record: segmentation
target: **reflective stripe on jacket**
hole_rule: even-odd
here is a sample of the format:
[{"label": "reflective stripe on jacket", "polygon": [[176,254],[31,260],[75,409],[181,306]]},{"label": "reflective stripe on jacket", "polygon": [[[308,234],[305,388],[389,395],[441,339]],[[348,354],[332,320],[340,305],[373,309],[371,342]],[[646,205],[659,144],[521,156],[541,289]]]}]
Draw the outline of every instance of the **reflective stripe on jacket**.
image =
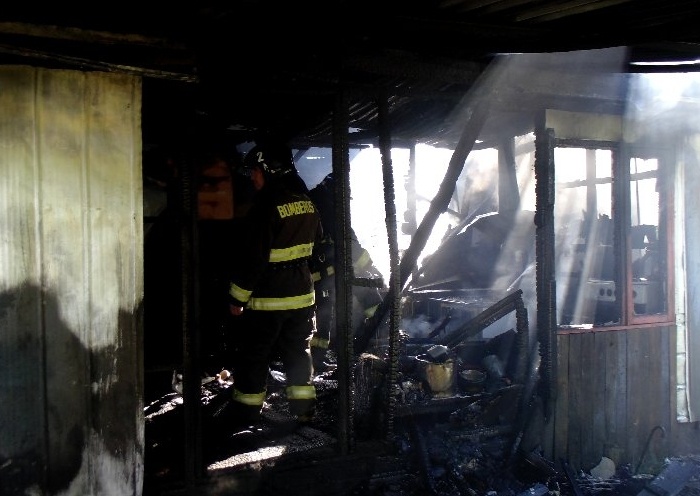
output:
[{"label": "reflective stripe on jacket", "polygon": [[290,386],[286,387],[285,391],[286,395],[289,400],[307,400],[316,398],[316,393],[314,385],[301,385],[299,386]]},{"label": "reflective stripe on jacket", "polygon": [[248,308],[256,310],[274,311],[279,310],[288,310],[304,308],[314,305],[315,301],[315,292],[310,292],[312,293],[292,297],[276,298],[250,298],[247,304]]},{"label": "reflective stripe on jacket", "polygon": [[314,243],[307,243],[286,248],[271,248],[269,261],[272,263],[293,261],[304,258],[308,259],[311,255],[313,249]]},{"label": "reflective stripe on jacket", "polygon": [[319,335],[314,334],[310,342],[310,346],[313,347],[323,349],[328,349],[329,347],[330,341],[328,338],[324,338],[317,336]]},{"label": "reflective stripe on jacket", "polygon": [[232,396],[233,401],[249,406],[262,406],[266,397],[266,390],[263,390],[262,392],[250,394],[243,393],[234,388]]},{"label": "reflective stripe on jacket", "polygon": [[229,294],[233,304],[256,310],[271,311],[300,309],[313,306],[315,302],[314,285],[308,262],[316,243],[320,241],[322,234],[319,215],[315,206],[305,194],[290,190],[280,183],[270,182],[260,191],[246,217],[246,224],[242,230],[229,288]]}]

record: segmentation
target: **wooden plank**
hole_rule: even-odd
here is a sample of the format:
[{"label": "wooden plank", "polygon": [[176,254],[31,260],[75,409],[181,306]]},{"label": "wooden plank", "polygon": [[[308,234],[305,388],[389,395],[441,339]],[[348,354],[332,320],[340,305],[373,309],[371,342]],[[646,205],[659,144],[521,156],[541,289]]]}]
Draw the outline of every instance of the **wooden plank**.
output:
[{"label": "wooden plank", "polygon": [[[672,418],[672,402],[675,398],[675,392],[671,387],[670,359],[672,359],[670,348],[668,327],[644,329],[645,340],[648,345],[648,353],[649,359],[647,389],[649,397],[656,400],[651,400],[646,411],[647,416],[644,423],[640,424],[640,438],[645,442],[638,456],[640,461],[638,462],[640,471],[647,473],[657,473],[661,468],[668,453],[665,448],[667,444],[664,433],[670,432]],[[660,434],[659,427],[663,429]]]},{"label": "wooden plank", "polygon": [[638,463],[644,443],[645,433],[645,427],[648,423],[647,409],[650,401],[658,401],[658,398],[651,398],[649,394],[648,354],[649,350],[648,334],[639,329],[634,329],[627,332],[628,340],[627,366],[628,372],[627,382],[628,404],[627,414],[628,436],[626,444],[626,450],[634,466]]},{"label": "wooden plank", "polygon": [[675,419],[675,378],[675,335],[676,331],[675,326],[666,326],[660,329],[658,347],[658,353],[664,359],[659,362],[660,366],[659,374],[661,389],[661,397],[669,399],[660,405],[663,409],[660,416],[660,420],[665,426],[669,426],[671,422]]},{"label": "wooden plank", "polygon": [[554,461],[567,457],[567,449],[569,430],[569,379],[568,375],[569,365],[569,347],[571,336],[559,334],[556,338],[557,340],[557,354],[558,374],[556,378],[557,384],[557,395],[554,412],[552,449],[550,453],[545,454]]},{"label": "wooden plank", "polygon": [[593,438],[594,434],[594,424],[593,419],[596,409],[601,408],[601,404],[596,404],[596,394],[597,378],[604,374],[603,361],[596,355],[595,340],[595,333],[581,334],[580,383],[580,396],[581,428],[580,433],[581,451],[580,468],[587,471],[596,465],[600,460],[601,453],[594,444]]},{"label": "wooden plank", "polygon": [[607,331],[593,334],[594,343],[592,348],[593,352],[593,359],[595,364],[591,380],[593,386],[591,424],[591,446],[589,462],[594,466],[598,464],[602,456],[607,456],[606,444],[607,440],[606,433],[605,417],[606,407],[606,379],[609,374],[608,365],[607,352],[609,339],[606,337]]},{"label": "wooden plank", "polygon": [[[650,400],[646,412],[646,417],[644,423],[640,425],[640,439],[645,440],[638,457],[647,468],[645,471],[652,473],[658,472],[663,465],[663,454],[659,458],[660,438],[656,433],[652,436],[653,429],[658,425],[668,430],[668,411],[670,384],[669,374],[662,371],[668,367],[669,360],[667,334],[662,327],[642,330],[647,348],[646,352],[648,364],[647,369],[647,393]],[[647,440],[651,437],[647,446]]]},{"label": "wooden plank", "polygon": [[143,457],[142,369],[140,355],[143,238],[141,177],[140,80],[131,76],[7,66],[0,69],[0,109],[0,164],[2,168],[0,225],[3,235],[0,245],[0,298],[3,339],[0,348],[0,406],[4,421],[0,431],[3,449],[22,472],[12,479],[12,494],[38,490],[43,493],[97,494],[109,487],[112,492],[136,496],[141,494]]},{"label": "wooden plank", "polygon": [[606,367],[604,402],[604,418],[605,428],[604,433],[606,438],[605,455],[614,461],[618,466],[625,463],[632,463],[625,453],[627,436],[627,336],[626,331],[601,332],[601,337],[606,343]]},{"label": "wooden plank", "polygon": [[[90,241],[85,252],[89,253],[91,278],[88,297],[96,311],[90,313],[89,339],[92,344],[91,383],[98,385],[91,411],[95,431],[105,440],[120,440],[122,452],[119,460],[113,460],[100,453],[92,453],[97,470],[118,470],[122,480],[112,482],[121,494],[133,494],[140,478],[138,467],[143,463],[140,453],[143,442],[143,403],[141,345],[140,300],[143,292],[142,281],[142,258],[143,228],[140,125],[140,80],[129,76],[92,73],[86,77],[85,98],[85,112],[89,130],[85,151],[88,167],[86,177],[87,186],[86,231]],[[131,398],[130,409],[124,412],[122,406],[125,398]]]},{"label": "wooden plank", "polygon": [[0,295],[0,397],[0,441],[3,456],[12,461],[13,476],[10,487],[2,488],[10,494],[25,494],[32,486],[37,492],[45,493],[46,444],[45,433],[45,387],[43,369],[44,342],[41,324],[42,298],[40,285],[41,273],[37,262],[40,248],[37,232],[38,205],[36,192],[37,172],[33,142],[35,119],[35,95],[36,83],[35,70],[4,65],[0,70],[0,175]]},{"label": "wooden plank", "polygon": [[[683,167],[685,195],[681,198],[675,198],[679,205],[683,202],[685,217],[685,251],[684,249],[686,274],[685,281],[687,286],[686,302],[700,302],[700,211],[697,207],[697,192],[700,187],[700,167],[694,166],[689,163]],[[700,418],[700,359],[695,357],[700,357],[700,332],[691,332],[700,328],[700,306],[695,303],[685,305],[685,336],[687,340],[681,348],[686,352],[685,357],[687,369],[686,383],[687,391],[688,409],[687,413],[691,422],[697,422]],[[694,156],[698,155],[700,144],[697,140],[692,140],[691,150]],[[684,372],[685,368],[679,369]]]},{"label": "wooden plank", "polygon": [[70,486],[77,492],[87,494],[91,492],[87,472],[81,472],[85,446],[90,438],[90,364],[88,328],[88,306],[84,304],[86,300],[88,249],[84,229],[85,182],[84,141],[86,123],[83,111],[84,93],[84,77],[80,72],[39,70],[37,100],[37,150],[40,170],[39,195],[41,206],[41,231],[43,284],[45,296],[45,314],[47,389],[48,430],[49,466],[49,488],[54,491]]},{"label": "wooden plank", "polygon": [[585,407],[584,403],[589,400],[583,395],[583,383],[582,371],[586,364],[582,363],[582,354],[581,354],[583,338],[583,334],[573,334],[570,336],[569,353],[569,368],[568,372],[569,388],[569,422],[568,441],[567,446],[569,463],[576,469],[581,468],[582,456],[582,429],[584,429],[582,412]]}]

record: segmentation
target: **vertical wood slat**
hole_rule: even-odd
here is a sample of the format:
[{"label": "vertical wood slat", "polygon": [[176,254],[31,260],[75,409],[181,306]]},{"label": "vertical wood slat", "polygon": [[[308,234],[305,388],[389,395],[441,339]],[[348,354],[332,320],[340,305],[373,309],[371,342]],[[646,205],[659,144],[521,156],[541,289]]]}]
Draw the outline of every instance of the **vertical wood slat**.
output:
[{"label": "vertical wood slat", "polygon": [[629,432],[636,434],[628,436],[626,450],[632,457],[631,463],[636,466],[639,460],[644,441],[642,437],[644,430],[644,426],[648,424],[649,408],[653,409],[654,405],[649,405],[649,382],[650,378],[648,361],[649,343],[648,330],[639,329],[633,332],[628,332],[628,351],[627,358],[628,378],[627,382],[628,404],[628,420]]},{"label": "vertical wood slat", "polygon": [[41,228],[41,265],[45,302],[44,328],[46,343],[46,377],[48,424],[48,450],[49,490],[54,491],[64,490],[69,485],[86,494],[90,493],[88,474],[80,475],[83,451],[90,437],[90,345],[87,294],[89,253],[86,236],[85,197],[86,186],[84,93],[85,77],[80,72],[38,71],[36,136],[40,178]]},{"label": "vertical wood slat", "polygon": [[[143,291],[143,230],[140,107],[140,80],[128,76],[92,77],[88,74],[85,91],[87,185],[87,224],[90,280],[89,284],[91,361],[91,383],[99,386],[92,394],[92,423],[99,440],[92,445],[93,453],[119,454],[119,464],[101,455],[95,457],[93,468],[97,473],[114,472],[114,484],[122,494],[136,494],[141,488],[141,457],[136,450],[124,450],[125,446],[140,446],[143,441],[143,419],[142,362],[139,358],[142,350],[140,308]],[[116,414],[125,400],[131,403],[132,415]]]},{"label": "vertical wood slat", "polygon": [[568,421],[569,425],[567,450],[569,463],[574,467],[581,467],[582,460],[581,455],[582,442],[581,442],[583,418],[583,402],[588,400],[583,396],[582,385],[582,360],[581,351],[583,338],[583,334],[572,334],[569,339],[569,410]]},{"label": "vertical wood slat", "polygon": [[3,330],[0,345],[0,367],[7,363],[17,369],[18,381],[2,381],[0,403],[17,422],[9,424],[18,437],[0,429],[0,445],[25,472],[13,478],[18,494],[33,486],[44,492],[67,491],[71,494],[96,494],[108,488],[120,494],[140,494],[142,482],[143,424],[140,348],[140,307],[142,295],[142,215],[140,125],[140,79],[131,77],[4,65],[0,70],[0,127],[0,164],[9,174],[0,175],[1,213],[0,263],[13,267],[1,273]]},{"label": "vertical wood slat", "polygon": [[556,378],[557,382],[557,395],[554,412],[553,425],[553,431],[554,437],[552,442],[553,448],[550,457],[556,461],[568,457],[567,446],[569,431],[568,427],[569,409],[569,379],[568,375],[569,365],[569,356],[568,358],[570,338],[568,335],[559,335],[557,338],[557,358],[559,374]]},{"label": "vertical wood slat", "polygon": [[34,143],[36,77],[33,71],[4,71],[0,72],[0,168],[0,294],[0,413],[0,443],[6,456],[12,455],[15,475],[12,481],[2,479],[0,486],[10,493],[21,494],[24,487],[45,488],[46,466],[45,389],[43,369],[44,345],[41,320],[42,301],[40,283],[41,274],[37,259],[40,249],[37,228],[39,216],[36,189],[38,184]]},{"label": "vertical wood slat", "polygon": [[618,465],[630,463],[629,459],[626,455],[625,448],[627,437],[627,395],[626,391],[627,375],[627,340],[625,331],[601,333],[601,340],[605,341],[607,350],[605,367],[606,371],[604,388],[605,406],[605,427],[604,434],[606,439],[604,446],[604,455],[612,459]]},{"label": "vertical wood slat", "polygon": [[673,337],[675,334],[675,328],[669,327],[663,327],[657,335],[658,343],[655,347],[657,357],[670,357],[666,360],[655,360],[659,367],[658,373],[659,375],[659,388],[658,393],[660,411],[657,422],[663,427],[666,434],[661,439],[657,438],[659,449],[654,450],[655,462],[655,468],[659,467],[663,464],[668,453],[672,452],[669,445],[668,439],[675,420],[675,369],[672,365],[674,356]]},{"label": "vertical wood slat", "polygon": [[[697,193],[700,187],[700,165],[697,160],[700,155],[700,136],[697,132],[694,137],[688,140],[689,151],[683,159],[685,163],[683,181],[684,187],[683,210],[685,214],[685,236],[683,240],[685,244],[686,296],[687,300],[685,320],[686,325],[687,349],[684,345],[688,375],[686,382],[687,392],[685,396],[689,403],[687,413],[692,421],[700,421],[700,332],[696,332],[700,327],[700,211],[697,207]],[[678,204],[682,199],[677,198]],[[681,373],[685,375],[683,368]]]},{"label": "vertical wood slat", "polygon": [[[606,333],[597,333],[593,334],[592,359],[590,364],[592,389],[592,399],[591,404],[592,408],[591,419],[590,447],[589,462],[593,464],[597,464],[602,456],[608,456],[605,449],[606,441],[606,418],[605,414],[607,405],[606,402],[606,381],[611,372],[608,368],[609,362],[607,355],[607,349],[608,341],[605,336]],[[596,363],[601,365],[596,367]]]},{"label": "vertical wood slat", "polygon": [[595,355],[596,350],[595,345],[596,333],[581,334],[580,346],[581,350],[580,367],[580,409],[581,413],[580,436],[581,442],[580,446],[581,452],[579,466],[585,470],[592,468],[600,461],[600,448],[594,445],[594,417],[596,410],[603,406],[596,402],[597,396],[596,387],[600,384],[599,380],[604,374],[604,369],[601,362],[601,357]]},{"label": "vertical wood slat", "polygon": [[557,460],[564,459],[577,469],[587,471],[597,464],[603,456],[611,458],[617,466],[625,464],[634,467],[642,461],[641,469],[653,474],[660,469],[664,458],[675,450],[693,442],[680,442],[671,435],[679,426],[674,420],[674,404],[672,351],[674,327],[663,326],[652,328],[639,328],[613,331],[563,334],[558,335],[558,361],[560,369],[555,417],[549,432],[553,436],[550,449],[545,439],[545,455]]},{"label": "vertical wood slat", "polygon": [[668,328],[641,329],[634,338],[639,344],[640,365],[644,370],[630,392],[639,396],[646,406],[635,418],[639,420],[636,439],[637,457],[634,462],[635,466],[640,465],[640,470],[658,471],[663,464],[664,455],[662,445],[664,435],[654,430],[658,426],[662,427],[665,432],[669,432],[671,416],[671,405],[670,372],[667,360],[659,360],[659,357],[668,357],[670,352],[668,337]]}]

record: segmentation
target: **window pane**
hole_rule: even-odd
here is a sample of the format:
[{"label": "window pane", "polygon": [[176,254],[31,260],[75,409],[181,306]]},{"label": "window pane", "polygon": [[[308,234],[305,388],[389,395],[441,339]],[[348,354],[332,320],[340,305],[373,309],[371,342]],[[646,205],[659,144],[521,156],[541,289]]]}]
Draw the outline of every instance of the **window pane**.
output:
[{"label": "window pane", "polygon": [[612,152],[608,150],[589,150],[582,148],[556,148],[554,155],[556,167],[556,192],[554,216],[555,221],[555,266],[557,285],[557,315],[559,325],[598,325],[619,323],[621,313],[614,280],[614,245],[612,210]]},{"label": "window pane", "polygon": [[666,314],[666,252],[665,231],[661,213],[658,178],[658,159],[631,158],[630,163],[630,252],[632,264],[633,315]]}]

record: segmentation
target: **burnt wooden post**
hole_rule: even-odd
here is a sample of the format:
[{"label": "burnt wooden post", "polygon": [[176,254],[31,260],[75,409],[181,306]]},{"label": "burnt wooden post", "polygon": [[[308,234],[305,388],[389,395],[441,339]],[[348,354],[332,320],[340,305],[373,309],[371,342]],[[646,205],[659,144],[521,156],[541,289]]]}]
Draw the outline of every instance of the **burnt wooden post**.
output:
[{"label": "burnt wooden post", "polygon": [[396,294],[400,292],[426,243],[439,216],[446,210],[455,188],[456,183],[463,169],[467,157],[473,148],[488,114],[490,103],[488,98],[482,97],[475,102],[471,114],[453,154],[440,187],[425,216],[422,220],[401,260],[399,269],[400,277],[400,284],[395,287],[391,287],[372,317],[368,319],[357,339],[355,345],[355,353],[359,354],[366,350],[370,340],[383,320]]},{"label": "burnt wooden post", "polygon": [[557,355],[556,344],[556,283],[554,271],[554,223],[553,216],[555,192],[554,179],[554,161],[553,157],[554,135],[552,129],[543,129],[543,123],[537,128],[536,141],[535,174],[536,180],[536,278],[537,300],[537,326],[541,357],[540,373],[542,378],[541,385],[541,393],[545,407],[545,416],[548,418],[556,398],[556,359]]},{"label": "burnt wooden post", "polygon": [[338,349],[338,402],[339,406],[338,431],[338,442],[340,454],[346,454],[353,449],[354,442],[353,438],[352,369],[352,313],[352,255],[351,251],[349,161],[348,129],[349,124],[347,94],[342,89],[337,96],[333,118],[333,136],[332,163],[334,182],[336,234],[335,252],[336,330],[336,336],[340,345]]},{"label": "burnt wooden post", "polygon": [[400,287],[401,283],[397,231],[394,182],[391,155],[391,143],[388,101],[386,94],[382,94],[378,102],[379,126],[379,141],[382,163],[384,190],[384,198],[390,259],[390,292],[393,297],[389,304],[391,309],[389,339],[389,382],[386,393],[388,394],[388,407],[386,422],[386,432],[388,436],[393,435],[393,420],[396,398],[393,392],[397,382],[400,310]]},{"label": "burnt wooden post", "polygon": [[187,487],[194,488],[197,479],[203,475],[201,423],[201,391],[198,320],[197,305],[198,301],[197,254],[197,229],[195,179],[194,165],[189,155],[180,162],[179,213],[181,278],[182,290],[181,299],[183,350],[183,376],[184,440],[184,476]]}]

